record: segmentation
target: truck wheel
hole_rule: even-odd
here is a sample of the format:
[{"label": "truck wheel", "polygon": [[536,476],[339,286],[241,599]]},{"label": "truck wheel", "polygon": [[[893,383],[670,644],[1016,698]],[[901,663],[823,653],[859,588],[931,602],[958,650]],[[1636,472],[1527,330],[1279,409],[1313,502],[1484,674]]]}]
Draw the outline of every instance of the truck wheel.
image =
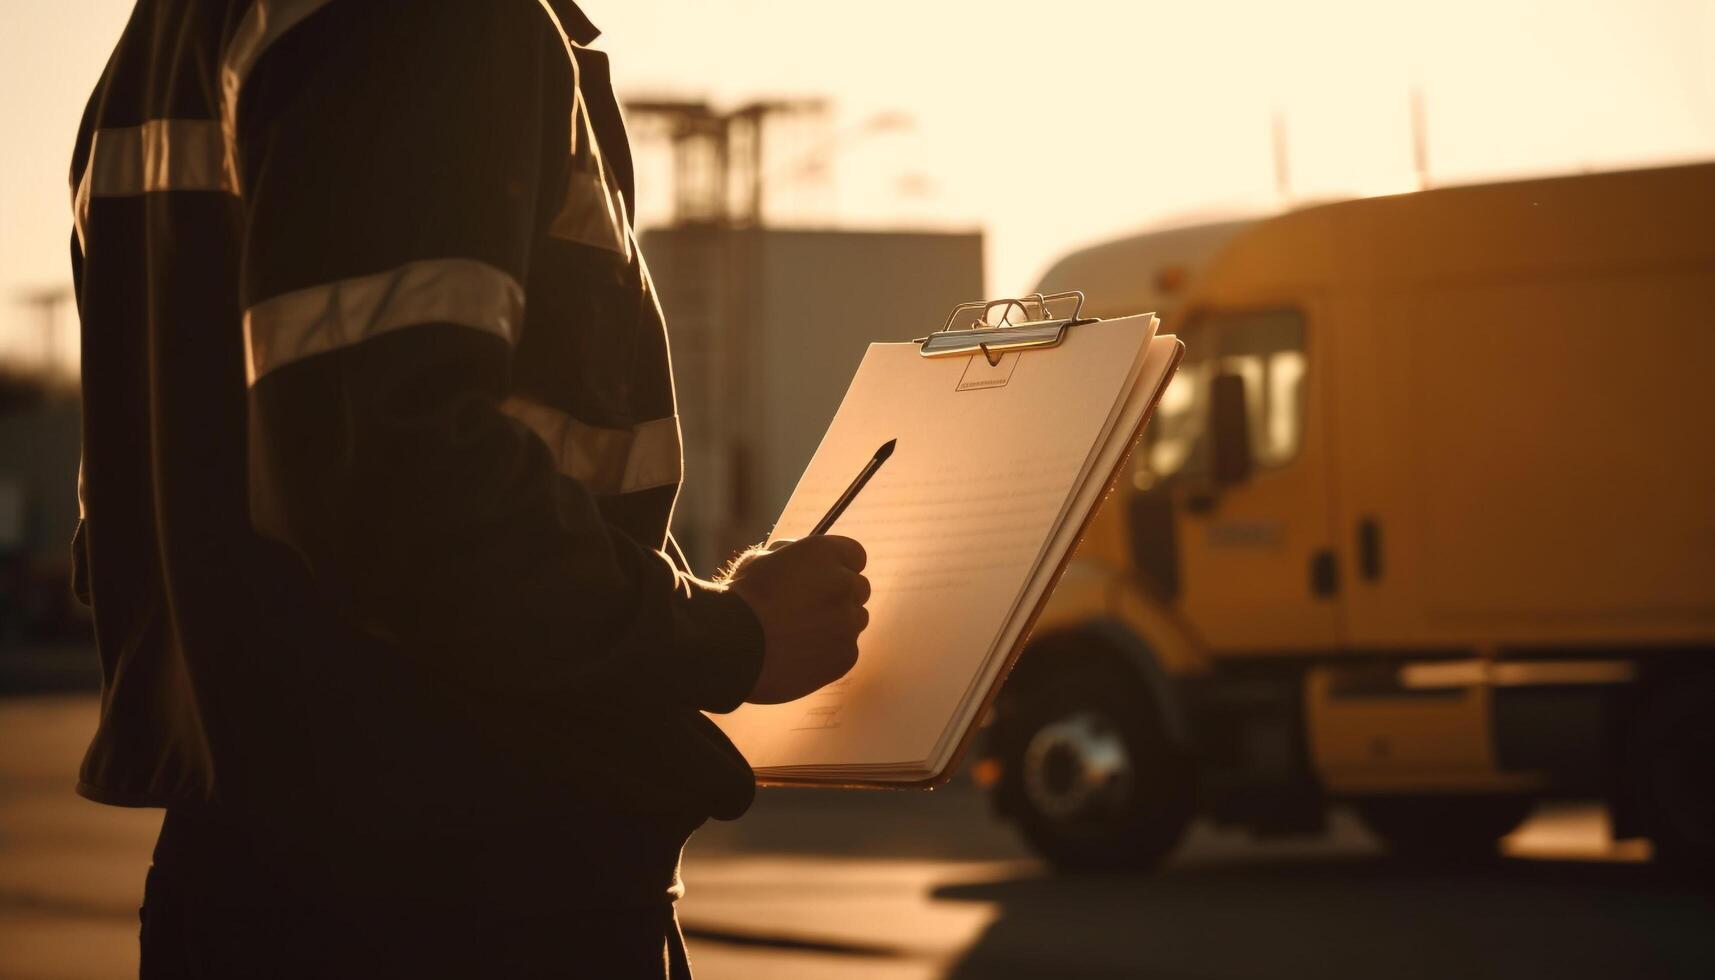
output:
[{"label": "truck wheel", "polygon": [[1061,871],[1144,870],[1155,869],[1176,845],[1194,813],[1194,772],[1185,754],[1172,746],[1148,690],[1128,666],[1108,656],[1077,653],[1040,661],[1009,693],[1007,731],[1001,747],[1003,809],[1012,815],[1034,851]]},{"label": "truck wheel", "polygon": [[1667,687],[1647,702],[1634,746],[1633,777],[1640,807],[1659,863],[1689,870],[1706,871],[1715,869],[1715,725],[1708,720],[1715,711],[1715,676]]},{"label": "truck wheel", "polygon": [[1518,796],[1421,795],[1369,797],[1352,801],[1365,825],[1385,842],[1391,851],[1403,858],[1468,859],[1494,858],[1496,843],[1524,822],[1535,804],[1531,798]]}]

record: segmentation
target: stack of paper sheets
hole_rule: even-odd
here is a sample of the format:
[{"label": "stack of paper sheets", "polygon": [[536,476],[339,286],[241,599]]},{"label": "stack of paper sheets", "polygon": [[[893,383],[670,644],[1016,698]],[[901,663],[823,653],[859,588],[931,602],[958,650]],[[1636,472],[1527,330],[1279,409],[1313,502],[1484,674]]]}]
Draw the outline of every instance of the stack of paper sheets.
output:
[{"label": "stack of paper sheets", "polygon": [[1182,345],[1172,336],[1156,336],[1157,319],[1144,315],[1071,326],[1059,347],[1013,351],[992,366],[983,354],[924,358],[917,343],[871,344],[837,414],[769,539],[803,537],[883,442],[898,438],[895,452],[829,533],[852,536],[865,546],[873,591],[858,663],[846,677],[801,700],[781,705],[749,705],[715,719],[767,784],[932,785],[951,770],[1072,550],[1178,363]]}]

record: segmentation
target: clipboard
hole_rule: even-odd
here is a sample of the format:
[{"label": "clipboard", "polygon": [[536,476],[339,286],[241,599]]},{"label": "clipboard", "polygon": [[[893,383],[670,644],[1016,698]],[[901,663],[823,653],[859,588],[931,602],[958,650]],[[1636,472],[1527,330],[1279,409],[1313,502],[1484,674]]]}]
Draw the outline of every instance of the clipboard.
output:
[{"label": "clipboard", "polygon": [[[1183,343],[1155,332],[1159,322],[1150,314],[1110,321],[1083,316],[1084,294],[1071,291],[961,303],[953,309],[939,330],[905,344],[873,344],[827,434],[777,525],[777,535],[792,536],[795,509],[826,503],[817,470],[847,475],[861,459],[831,463],[823,455],[849,447],[855,417],[884,403],[897,420],[934,422],[897,398],[880,402],[864,385],[893,383],[905,399],[921,385],[909,363],[915,359],[933,376],[939,405],[958,405],[970,419],[981,418],[984,405],[1004,405],[1007,395],[983,392],[1008,387],[1024,356],[1049,359],[1083,328],[1092,335],[1071,345],[1091,356],[1101,333],[1102,350],[1133,350],[1132,376],[1105,358],[1106,377],[1136,377],[1136,390],[1113,384],[1110,427],[1086,449],[1090,455],[1064,497],[1057,518],[1045,525],[1041,519],[1053,497],[1045,491],[1041,508],[1030,513],[1034,529],[1048,528],[1038,563],[1029,569],[1016,605],[1009,609],[994,644],[976,664],[967,687],[920,768],[881,772],[895,763],[782,765],[775,762],[793,756],[792,744],[814,745],[823,727],[812,723],[831,689],[853,680],[873,653],[860,636],[860,665],[844,680],[789,705],[743,707],[731,715],[712,716],[753,763],[759,785],[883,789],[931,789],[950,780],[1030,638],[1032,631],[1095,516],[1126,467],[1161,394],[1183,357]],[[888,608],[877,607],[887,589],[876,575],[908,579],[899,567],[877,568],[883,550],[872,548],[872,633],[881,617],[907,609],[916,616],[933,615],[932,599],[905,595],[912,590],[901,587]],[[868,500],[878,511],[894,505],[909,514],[927,490],[899,486],[893,502]],[[885,682],[870,676],[854,699],[873,709],[878,698],[890,697]],[[860,519],[844,527],[860,540],[890,525],[874,513],[866,526]],[[1087,436],[1093,415],[1103,404],[1100,393],[1084,392],[1086,407],[1079,420]],[[871,671],[897,670],[911,655],[887,648],[891,660]],[[851,510],[856,514],[889,474],[885,469]],[[983,505],[973,502],[971,508],[950,510],[949,524]],[[911,434],[902,433],[895,459],[910,448]],[[979,635],[981,622],[960,624],[966,635]],[[871,711],[869,725],[887,724],[882,714]],[[1031,444],[1020,444],[1013,454],[1030,457]],[[942,525],[914,523],[934,535]],[[942,383],[957,376],[951,396]],[[963,446],[966,458],[985,455]],[[1062,463],[1052,476],[1059,478],[1070,464]],[[956,668],[947,666],[947,676],[958,679]],[[1043,362],[1033,361],[1039,381]]]},{"label": "clipboard", "polygon": [[[914,340],[924,357],[949,357],[981,352],[993,367],[1003,354],[1015,350],[1051,348],[1061,345],[1069,328],[1101,319],[1081,317],[1085,297],[1082,291],[1072,290],[1049,294],[1033,293],[1020,298],[1006,298],[962,303],[952,309],[942,329],[926,337]],[[1033,307],[1038,316],[1013,325],[1009,315],[1015,310],[1027,318]],[[1071,313],[1063,318],[1054,318],[1052,307],[1071,303]],[[1002,312],[999,322],[990,325],[987,318],[996,308]]]}]

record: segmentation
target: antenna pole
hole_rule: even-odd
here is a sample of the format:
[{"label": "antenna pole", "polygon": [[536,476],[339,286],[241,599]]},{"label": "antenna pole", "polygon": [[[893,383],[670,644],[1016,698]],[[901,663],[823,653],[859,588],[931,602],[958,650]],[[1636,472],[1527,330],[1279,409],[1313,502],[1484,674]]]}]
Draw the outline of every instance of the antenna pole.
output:
[{"label": "antenna pole", "polygon": [[1290,198],[1290,178],[1287,136],[1287,127],[1284,110],[1277,107],[1273,113],[1271,121],[1271,135],[1274,171],[1277,195],[1284,201]]},{"label": "antenna pole", "polygon": [[1413,85],[1410,95],[1410,115],[1413,163],[1419,190],[1429,187],[1429,172],[1427,142],[1427,122],[1423,92],[1420,85]]}]

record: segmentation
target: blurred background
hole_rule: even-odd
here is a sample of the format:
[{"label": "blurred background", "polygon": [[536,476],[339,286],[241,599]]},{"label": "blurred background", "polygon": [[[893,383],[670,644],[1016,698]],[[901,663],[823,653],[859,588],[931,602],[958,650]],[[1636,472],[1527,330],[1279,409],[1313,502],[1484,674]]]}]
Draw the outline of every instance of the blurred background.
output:
[{"label": "blurred background", "polygon": [[[883,2],[859,5],[591,0],[638,154],[639,228],[671,329],[688,466],[674,530],[700,572],[767,533],[868,342],[923,336],[962,300],[1081,288],[1097,316],[1156,310],[1191,350],[1135,461],[1087,539],[964,772],[932,795],[765,791],[754,813],[692,842],[684,916],[701,977],[1304,976],[1706,976],[1715,971],[1715,723],[1715,314],[1715,4],[1707,0],[1450,0],[1446,2]],[[135,908],[158,813],[106,810],[72,796],[75,768],[99,707],[90,626],[66,588],[78,454],[78,323],[69,288],[69,153],[84,103],[131,8],[125,0],[7,0],[0,19],[0,905],[0,977],[106,977],[134,970]]]}]

